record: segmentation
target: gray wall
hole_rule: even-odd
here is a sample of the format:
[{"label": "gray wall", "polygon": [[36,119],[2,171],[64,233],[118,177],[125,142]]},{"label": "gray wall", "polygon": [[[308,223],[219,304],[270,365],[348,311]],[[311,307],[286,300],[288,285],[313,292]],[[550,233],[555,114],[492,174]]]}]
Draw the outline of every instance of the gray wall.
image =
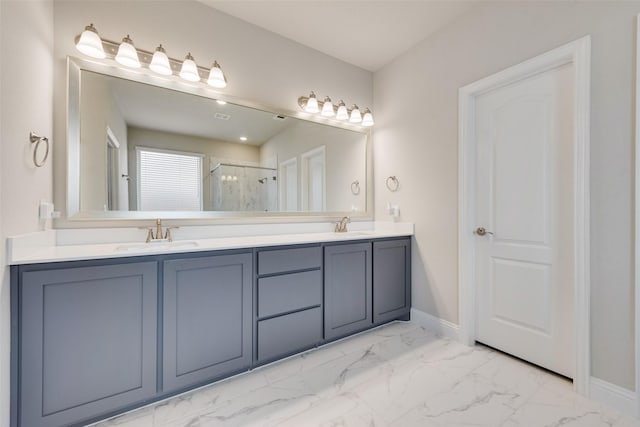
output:
[{"label": "gray wall", "polygon": [[82,211],[105,211],[108,204],[107,161],[107,128],[111,129],[121,146],[118,152],[122,175],[126,174],[127,132],[127,125],[113,97],[109,83],[106,79],[96,78],[95,74],[87,73],[83,78],[83,85],[80,97],[80,103],[85,111],[83,125],[80,129],[80,159],[81,169],[80,176],[84,177],[80,184],[80,203]]},{"label": "gray wall", "polygon": [[[53,2],[11,1],[2,0],[0,4],[0,217],[0,284],[0,427],[9,426],[9,350],[10,346],[9,287],[8,269],[5,263],[6,256],[5,243],[7,236],[37,231],[49,223],[41,222],[38,218],[38,203],[40,199],[52,200],[52,163],[50,158],[42,168],[36,168],[31,161],[32,149],[28,136],[31,130],[52,138],[52,106],[53,102],[52,75],[53,31]],[[53,137],[52,144],[64,144],[64,139],[58,141]]]},{"label": "gray wall", "polygon": [[[297,161],[297,170],[298,210],[302,210],[302,154],[322,146],[325,146],[325,210],[329,212],[352,211],[366,211],[366,135],[328,126],[318,126],[317,124],[303,121],[297,121],[291,125],[265,143],[260,147],[260,153],[263,164],[267,164],[270,159],[277,158],[278,165],[269,165],[280,168],[278,164],[295,157]],[[351,191],[351,183],[357,179],[361,185],[361,192],[357,195],[353,195]]]},{"label": "gray wall", "polygon": [[[375,214],[377,220],[387,219],[385,204],[390,201],[400,203],[403,221],[415,222],[416,236],[413,257],[413,303],[416,308],[452,322],[458,323],[457,233],[458,163],[458,88],[588,34],[592,36],[591,191],[592,369],[593,376],[634,390],[633,268],[633,217],[634,75],[636,15],[640,10],[640,1],[628,2],[515,2],[481,3],[465,15],[405,53],[374,74],[376,125],[374,138]],[[391,194],[384,188],[384,178],[396,174],[401,182],[401,191]]]}]

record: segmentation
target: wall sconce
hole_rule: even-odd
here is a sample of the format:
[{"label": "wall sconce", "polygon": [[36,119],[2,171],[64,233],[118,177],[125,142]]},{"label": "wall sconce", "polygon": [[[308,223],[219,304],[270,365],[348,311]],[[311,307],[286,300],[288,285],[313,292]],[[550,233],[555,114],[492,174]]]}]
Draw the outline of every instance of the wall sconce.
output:
[{"label": "wall sconce", "polygon": [[196,82],[200,80],[200,76],[198,72],[198,68],[191,53],[189,52],[183,61],[179,75],[183,79],[192,82]]},{"label": "wall sconce", "polygon": [[129,35],[123,38],[118,50],[115,60],[119,63],[125,66],[132,68],[140,68],[141,66],[138,56],[137,52]]},{"label": "wall sconce", "polygon": [[162,44],[160,44],[154,53],[151,62],[148,67],[153,71],[159,74],[164,75],[171,75],[172,73],[171,66],[169,62],[169,59],[164,48],[163,49]]},{"label": "wall sconce", "polygon": [[374,125],[373,115],[370,109],[366,108],[363,116],[358,106],[354,104],[349,110],[342,99],[337,107],[332,103],[330,96],[325,97],[323,101],[318,101],[315,94],[312,90],[308,97],[302,96],[298,98],[298,105],[306,112],[314,114],[319,113],[325,117],[333,117],[335,114],[335,119],[343,121],[348,119],[349,123],[358,124],[364,127],[370,127]]},{"label": "wall sconce", "polygon": [[316,113],[320,112],[320,111],[317,99],[315,94],[312,90],[304,107],[304,111],[308,112],[309,113]]},{"label": "wall sconce", "polygon": [[76,43],[76,48],[85,55],[95,58],[104,59],[106,55],[103,48],[101,39],[92,23],[88,26],[86,26]]},{"label": "wall sconce", "polygon": [[113,59],[124,66],[132,68],[140,68],[145,66],[155,73],[166,76],[176,75],[189,82],[202,82],[201,75],[209,76],[205,83],[216,88],[223,88],[227,86],[227,80],[219,64],[215,61],[210,69],[198,66],[190,54],[182,61],[168,57],[164,48],[160,45],[152,52],[136,48],[128,35],[119,43],[101,38],[92,23],[84,29],[81,35],[76,37],[76,48],[83,54],[93,58],[102,59],[106,58]]},{"label": "wall sconce", "polygon": [[358,106],[354,104],[351,110],[351,113],[349,118],[349,122],[352,123],[361,123],[362,121],[362,116],[361,114]]}]

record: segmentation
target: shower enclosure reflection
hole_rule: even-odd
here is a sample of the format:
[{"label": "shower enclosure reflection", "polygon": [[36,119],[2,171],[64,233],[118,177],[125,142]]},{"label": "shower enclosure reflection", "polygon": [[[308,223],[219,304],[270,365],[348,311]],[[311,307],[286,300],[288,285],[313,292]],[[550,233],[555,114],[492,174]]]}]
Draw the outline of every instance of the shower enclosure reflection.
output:
[{"label": "shower enclosure reflection", "polygon": [[274,211],[278,209],[277,204],[277,170],[272,168],[224,163],[219,163],[211,170],[211,206],[210,210],[215,211]]}]

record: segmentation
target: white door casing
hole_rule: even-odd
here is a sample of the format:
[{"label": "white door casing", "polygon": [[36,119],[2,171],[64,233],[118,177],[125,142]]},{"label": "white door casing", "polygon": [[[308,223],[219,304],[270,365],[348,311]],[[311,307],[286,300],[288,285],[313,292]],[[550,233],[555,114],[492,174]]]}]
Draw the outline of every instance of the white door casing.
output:
[{"label": "white door casing", "polygon": [[477,311],[476,340],[569,377],[574,376],[573,279],[573,206],[572,118],[573,64],[566,64],[476,96],[475,103],[476,155],[476,224],[492,231],[476,238],[476,267]]},{"label": "white door casing", "polygon": [[[590,91],[590,37],[587,36],[459,89],[459,228],[458,232],[459,246],[460,335],[463,342],[471,346],[477,339],[476,321],[477,317],[476,267],[477,257],[476,248],[477,236],[472,233],[480,224],[476,223],[477,214],[476,209],[477,197],[475,180],[477,171],[475,167],[479,153],[475,150],[478,139],[476,132],[476,101],[482,94],[565,65],[570,65],[573,87],[571,103],[573,108],[571,158],[573,166],[570,182],[572,187],[571,212],[573,216],[573,232],[571,237],[573,273],[573,300],[575,309],[572,324],[574,335],[574,387],[579,393],[588,395],[590,370],[589,293],[589,127]],[[509,272],[507,267],[502,273]]]},{"label": "white door casing", "polygon": [[635,302],[635,371],[636,417],[640,418],[640,13],[637,17],[636,50],[636,65],[635,88],[636,92],[635,107],[635,214]]}]

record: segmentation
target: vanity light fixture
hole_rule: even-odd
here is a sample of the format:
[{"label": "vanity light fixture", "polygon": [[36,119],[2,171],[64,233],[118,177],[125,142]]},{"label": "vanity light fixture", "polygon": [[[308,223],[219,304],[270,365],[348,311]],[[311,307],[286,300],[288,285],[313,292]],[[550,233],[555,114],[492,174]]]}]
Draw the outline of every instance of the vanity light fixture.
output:
[{"label": "vanity light fixture", "polygon": [[333,105],[331,100],[328,96],[324,98],[321,114],[321,115],[327,117],[333,117],[335,114]]},{"label": "vanity light fixture", "polygon": [[304,108],[304,112],[305,111],[309,113],[316,113],[320,112],[317,99],[315,94],[312,90],[311,92]]},{"label": "vanity light fixture", "polygon": [[346,120],[349,118],[349,114],[346,106],[343,100],[341,100],[338,106],[336,117],[337,120]]},{"label": "vanity light fixture", "polygon": [[365,110],[362,120],[362,126],[369,127],[373,126],[374,124],[373,117],[371,112],[368,106]]},{"label": "vanity light fixture", "polygon": [[214,62],[210,70],[209,75],[207,82],[210,86],[217,88],[223,88],[227,86],[226,78],[217,61]]},{"label": "vanity light fixture", "polygon": [[123,38],[118,50],[117,54],[115,58],[117,62],[128,67],[133,68],[140,68],[141,66],[138,56],[137,52],[129,35]]},{"label": "vanity light fixture", "polygon": [[198,72],[197,66],[191,53],[189,52],[183,61],[179,76],[183,79],[191,82],[195,82],[200,81],[200,76]]},{"label": "vanity light fixture", "polygon": [[161,43],[156,49],[153,55],[149,68],[153,71],[159,74],[164,75],[171,75],[172,72],[168,57],[165,50]]},{"label": "vanity light fixture", "polygon": [[[214,61],[213,65],[209,68],[199,67],[190,52],[183,61],[169,57],[162,45],[158,46],[154,52],[136,49],[129,35],[128,35],[119,43],[101,38],[93,24],[86,26],[83,32],[75,38],[77,51],[93,58],[113,60],[127,67],[136,68],[147,67],[155,73],[166,76],[174,76],[174,70],[180,70],[177,75],[184,80],[196,83],[201,81],[201,75],[208,75],[207,84],[215,88],[223,88],[227,86],[227,79],[218,62]],[[218,103],[224,104],[224,101]]]},{"label": "vanity light fixture", "polygon": [[362,121],[362,116],[359,109],[357,105],[354,104],[352,108],[349,120],[350,123],[361,123]]},{"label": "vanity light fixture", "polygon": [[102,59],[106,57],[102,43],[102,41],[92,22],[90,25],[85,27],[85,29],[77,40],[76,47],[80,52],[90,57]]},{"label": "vanity light fixture", "polygon": [[364,127],[370,127],[374,125],[373,115],[370,109],[367,107],[363,114],[355,103],[351,109],[347,109],[345,102],[341,100],[337,107],[332,102],[330,97],[326,96],[323,101],[318,101],[315,93],[312,90],[309,97],[302,96],[298,98],[298,104],[305,112],[312,113],[318,113],[327,118],[335,116],[335,120],[347,120],[353,124],[358,124]]}]

